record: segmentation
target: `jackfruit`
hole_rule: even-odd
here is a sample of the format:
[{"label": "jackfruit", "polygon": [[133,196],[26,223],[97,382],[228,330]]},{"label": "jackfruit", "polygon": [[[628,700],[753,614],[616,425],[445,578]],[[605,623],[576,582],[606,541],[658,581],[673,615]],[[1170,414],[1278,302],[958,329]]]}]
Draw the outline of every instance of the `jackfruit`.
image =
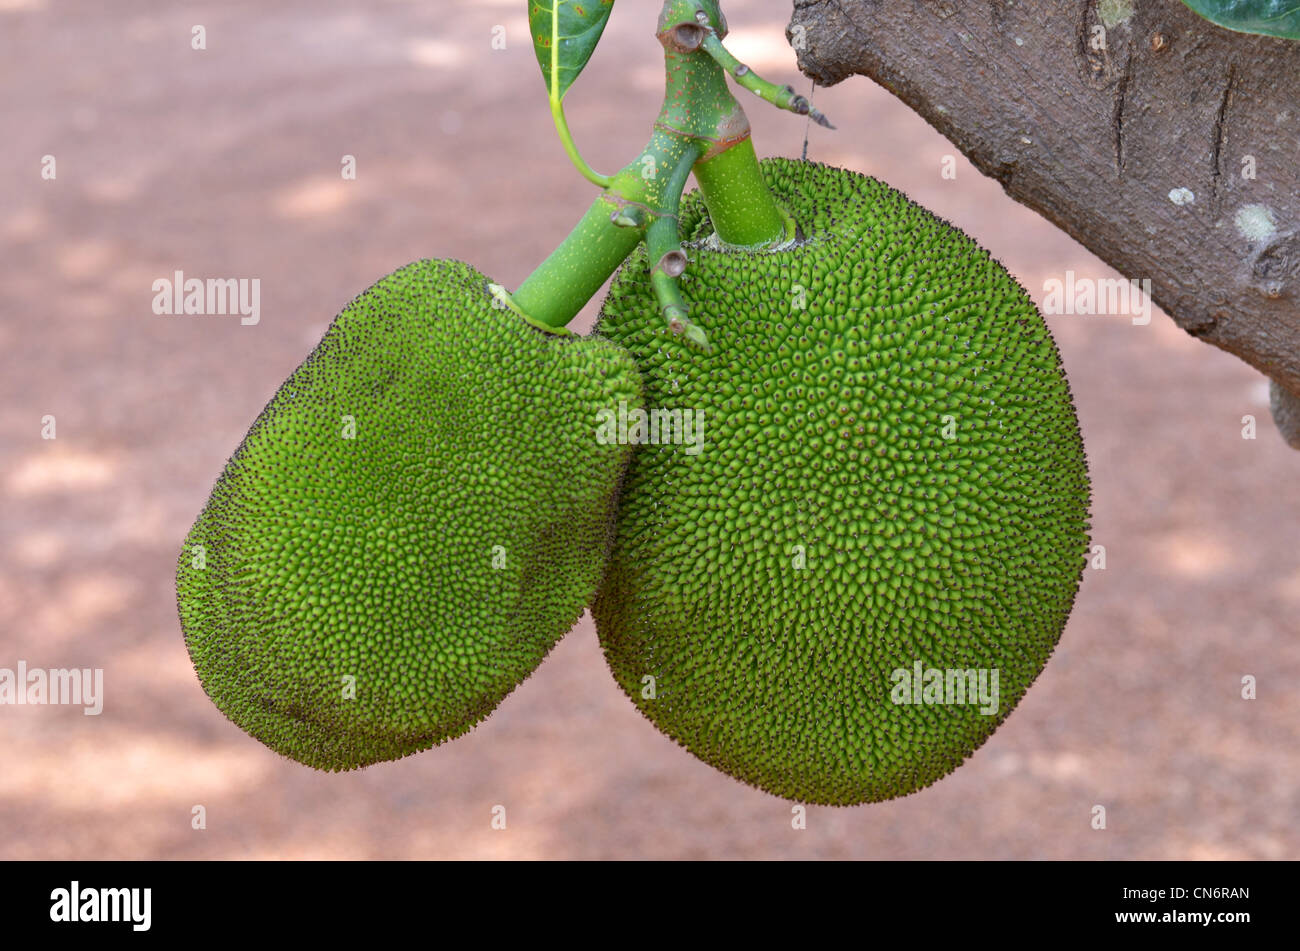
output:
[{"label": "jackfruit", "polygon": [[606,340],[546,334],[495,303],[485,276],[459,262],[425,260],[384,277],[341,311],[315,350],[273,396],[225,468],[180,552],[177,579],[179,613],[188,650],[206,693],[232,721],[274,750],[314,767],[336,771],[408,755],[468,731],[530,674],[581,613],[595,591],[611,542],[614,498],[630,449],[596,439],[598,414],[622,403],[640,405],[639,375],[629,356]]},{"label": "jackfruit", "polygon": [[[800,228],[790,246],[761,252],[722,247],[698,193],[684,199],[679,226],[690,261],[681,283],[692,317],[713,343],[708,356],[688,348],[661,326],[643,251],[630,258],[612,284],[595,331],[632,352],[642,373],[648,419],[633,457],[619,504],[615,545],[593,610],[606,660],[619,684],[646,718],[704,762],[777,796],[812,803],[845,805],[906,795],[946,776],[989,737],[1043,669],[1070,613],[1084,563],[1090,487],[1079,427],[1056,347],[1040,314],[1013,278],[970,238],[878,180],[812,163],[770,158],[761,164],[767,184]],[[680,413],[695,425],[689,446],[671,431]]]}]

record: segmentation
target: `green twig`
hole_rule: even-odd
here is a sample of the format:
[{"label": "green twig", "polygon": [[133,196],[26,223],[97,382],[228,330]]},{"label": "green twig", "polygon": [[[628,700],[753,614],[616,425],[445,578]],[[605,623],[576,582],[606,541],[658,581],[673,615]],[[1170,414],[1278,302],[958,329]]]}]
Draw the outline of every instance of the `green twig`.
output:
[{"label": "green twig", "polygon": [[790,86],[779,86],[760,77],[727,50],[715,32],[710,30],[701,43],[701,48],[740,85],[769,103],[787,111],[806,116],[821,126],[831,129],[835,128],[823,113],[813,107],[807,98],[799,94]]},{"label": "green twig", "polygon": [[680,290],[678,279],[685,270],[687,258],[681,248],[678,217],[680,198],[691,170],[702,151],[701,145],[695,144],[683,153],[664,186],[663,201],[646,233],[651,283],[666,323],[673,332],[684,336],[691,343],[705,352],[710,350],[705,331],[690,321],[688,307]]},{"label": "green twig", "polygon": [[[565,149],[582,174],[605,189],[567,238],[511,295],[493,290],[501,301],[543,329],[557,330],[569,322],[641,240],[646,240],[651,270],[650,279],[668,326],[696,346],[709,347],[702,329],[692,324],[678,282],[687,260],[681,248],[677,216],[680,198],[690,171],[694,171],[718,238],[725,244],[747,248],[770,247],[794,236],[794,223],[778,205],[764,182],[750,138],[749,120],[727,85],[727,74],[768,102],[829,126],[823,115],[789,87],[778,87],[753,74],[721,45],[726,26],[716,0],[666,0],[657,35],[665,50],[666,94],[650,143],[637,159],[613,176],[598,176],[580,158],[565,125],[561,100],[552,94],[552,111]],[[552,37],[552,76],[558,74],[558,37]]]}]

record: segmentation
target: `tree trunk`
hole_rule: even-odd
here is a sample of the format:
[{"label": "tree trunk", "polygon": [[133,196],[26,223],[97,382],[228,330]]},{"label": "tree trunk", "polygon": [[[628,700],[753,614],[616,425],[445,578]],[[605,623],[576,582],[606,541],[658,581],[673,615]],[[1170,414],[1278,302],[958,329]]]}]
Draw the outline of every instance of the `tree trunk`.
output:
[{"label": "tree trunk", "polygon": [[1273,379],[1273,414],[1288,443],[1300,449],[1300,43],[1231,32],[1204,21],[1177,0],[796,0],[788,34],[803,71],[820,85],[833,85],[853,74],[866,75],[894,93],[961,149],[982,172],[998,180],[1011,197],[1037,211],[1130,279],[1150,279],[1153,299],[1187,332],[1240,357]]}]

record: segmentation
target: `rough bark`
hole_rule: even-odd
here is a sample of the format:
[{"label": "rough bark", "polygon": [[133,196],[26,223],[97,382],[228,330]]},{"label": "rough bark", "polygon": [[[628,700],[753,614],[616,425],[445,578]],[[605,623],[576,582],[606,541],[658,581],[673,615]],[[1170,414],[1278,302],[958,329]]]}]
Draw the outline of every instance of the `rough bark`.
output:
[{"label": "rough bark", "polygon": [[1177,0],[795,0],[789,36],[803,71],[820,85],[833,85],[854,74],[866,75],[894,93],[961,149],[981,171],[999,181],[1011,197],[1044,215],[1128,278],[1151,279],[1153,300],[1187,332],[1240,357],[1274,380],[1274,416],[1288,443],[1300,449],[1300,43],[1225,31],[1196,16]]}]

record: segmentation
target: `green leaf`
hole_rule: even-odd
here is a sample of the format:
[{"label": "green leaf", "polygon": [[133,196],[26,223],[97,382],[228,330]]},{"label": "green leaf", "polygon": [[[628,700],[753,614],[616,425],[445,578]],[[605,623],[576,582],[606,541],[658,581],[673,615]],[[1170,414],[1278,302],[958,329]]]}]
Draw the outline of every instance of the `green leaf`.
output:
[{"label": "green leaf", "polygon": [[560,101],[585,67],[594,51],[612,11],[614,0],[530,0],[529,23],[535,51],[552,101]]},{"label": "green leaf", "polygon": [[1300,0],[1182,0],[1186,5],[1201,16],[1221,26],[1234,31],[1295,39],[1300,39]]}]

